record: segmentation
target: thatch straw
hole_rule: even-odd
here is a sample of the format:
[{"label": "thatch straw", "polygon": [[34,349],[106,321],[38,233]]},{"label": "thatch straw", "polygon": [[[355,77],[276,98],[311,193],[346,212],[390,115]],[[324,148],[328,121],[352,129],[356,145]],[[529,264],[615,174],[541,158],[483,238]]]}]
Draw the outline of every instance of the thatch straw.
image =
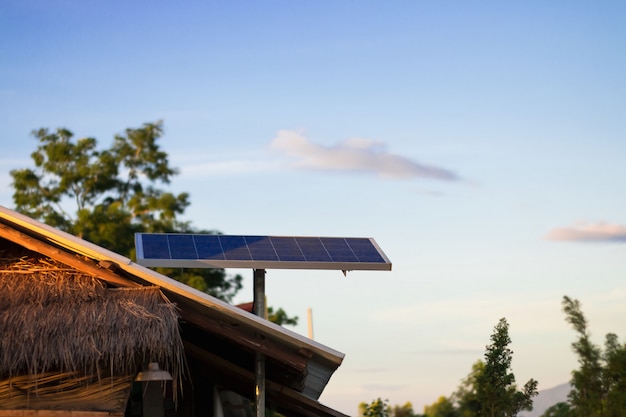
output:
[{"label": "thatch straw", "polygon": [[[173,305],[155,301],[160,299],[159,288],[144,288],[121,292],[112,289],[106,292],[115,296],[102,297],[85,302],[63,302],[44,305],[27,303],[14,306],[0,313],[0,374],[14,374],[24,369],[32,374],[54,369],[73,371],[84,369],[93,370],[103,361],[108,362],[116,373],[132,372],[146,360],[170,362],[179,338],[176,312]],[[143,304],[144,299],[150,302]]]},{"label": "thatch straw", "polygon": [[184,354],[178,326],[178,315],[175,305],[168,301],[157,287],[110,289],[95,277],[81,273],[49,259],[39,259],[23,256],[19,258],[4,256],[0,258],[0,378],[9,378],[27,374],[33,378],[51,371],[96,376],[133,375],[148,362],[157,361],[172,373],[176,381],[180,383]]},{"label": "thatch straw", "polygon": [[81,409],[109,411],[123,411],[127,402],[128,390],[132,377],[126,377],[104,378],[100,380],[96,380],[73,373],[47,373],[39,376],[36,385],[29,376],[14,377],[9,380],[0,380],[0,409]]},{"label": "thatch straw", "polygon": [[29,304],[46,305],[50,303],[57,303],[65,301],[72,303],[91,300],[103,297],[106,290],[104,283],[93,276],[83,274],[75,270],[66,268],[61,264],[51,262],[44,259],[38,260],[27,258],[17,258],[12,264],[4,265],[0,271],[0,310],[6,310],[16,305]]}]

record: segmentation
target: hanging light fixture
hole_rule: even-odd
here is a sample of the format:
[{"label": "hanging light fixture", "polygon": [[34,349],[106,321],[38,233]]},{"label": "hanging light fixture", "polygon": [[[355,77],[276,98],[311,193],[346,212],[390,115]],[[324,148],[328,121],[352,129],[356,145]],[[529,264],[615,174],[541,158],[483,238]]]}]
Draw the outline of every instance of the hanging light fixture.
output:
[{"label": "hanging light fixture", "polygon": [[172,380],[172,376],[168,371],[160,369],[158,362],[150,362],[147,369],[141,372],[139,372],[134,381],[163,381]]}]

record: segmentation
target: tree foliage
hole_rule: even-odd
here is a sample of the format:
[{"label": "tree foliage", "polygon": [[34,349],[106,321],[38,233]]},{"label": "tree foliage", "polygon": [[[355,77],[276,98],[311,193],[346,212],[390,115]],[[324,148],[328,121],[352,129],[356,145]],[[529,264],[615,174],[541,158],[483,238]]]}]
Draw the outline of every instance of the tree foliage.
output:
[{"label": "tree foliage", "polygon": [[477,360],[472,366],[472,370],[465,379],[463,379],[456,392],[451,397],[457,407],[460,417],[476,417],[481,407],[477,392],[479,379],[484,372],[485,366],[484,362],[481,360]]},{"label": "tree foliage", "polygon": [[442,396],[433,404],[424,408],[425,417],[515,417],[519,411],[532,409],[532,397],[537,394],[537,382],[533,378],[527,382],[522,389],[518,391],[515,381],[515,377],[511,370],[512,357],[513,353],[509,346],[511,342],[509,335],[509,325],[503,317],[495,327],[491,339],[491,344],[487,345],[483,360],[479,360],[473,364],[471,372],[461,383],[457,390],[449,397]]},{"label": "tree foliage", "polygon": [[30,155],[36,167],[12,170],[14,192],[13,197],[17,210],[34,218],[122,254],[129,254],[133,249],[133,232],[164,232],[188,228],[188,224],[177,220],[190,203],[188,193],[173,194],[162,190],[157,186],[167,184],[178,171],[169,165],[167,154],[161,150],[157,142],[163,133],[162,122],[144,124],[141,128],[127,129],[123,135],[116,135],[110,148],[100,150],[95,138],[74,139],[74,135],[69,130],[61,128],[53,132],[43,128],[32,132],[39,143],[37,149]]},{"label": "tree foliage", "polygon": [[[218,233],[213,231],[194,230],[188,222],[179,220],[190,203],[188,193],[173,194],[162,189],[179,171],[170,166],[168,156],[158,144],[163,134],[163,122],[144,123],[140,128],[127,128],[123,134],[116,135],[111,146],[105,149],[99,147],[96,138],[75,138],[72,132],[62,127],[54,131],[44,128],[33,131],[32,135],[38,142],[37,149],[30,155],[35,167],[11,170],[14,203],[17,211],[128,257],[134,258],[134,232],[185,232]],[[242,287],[241,275],[228,276],[223,269],[159,269],[162,273],[229,302]],[[289,318],[281,308],[277,313],[284,324],[295,324],[298,318]]]},{"label": "tree foliage", "polygon": [[[541,417],[626,417],[626,343],[621,343],[615,333],[608,333],[605,337],[604,348],[592,343],[587,321],[582,311],[580,301],[564,296],[562,306],[567,322],[572,325],[579,338],[571,345],[578,358],[579,369],[572,371],[571,388],[569,395],[569,402],[560,402],[548,408]],[[441,396],[435,403],[424,407],[424,417],[503,417],[516,416],[520,410],[532,410],[532,399],[537,393],[537,381],[530,379],[520,391],[516,388],[514,375],[510,370],[513,351],[508,347],[511,342],[508,331],[508,324],[503,317],[495,327],[491,339],[491,344],[486,347],[484,359],[475,362],[470,373],[450,397]]]},{"label": "tree foliage", "polygon": [[394,417],[421,417],[418,415],[416,415],[413,409],[413,406],[411,402],[408,402],[403,405],[402,406],[398,405],[393,406],[391,410],[391,415]]},{"label": "tree foliage", "polygon": [[572,415],[583,417],[612,417],[623,416],[626,409],[626,344],[620,344],[616,335],[612,333],[606,334],[604,350],[592,342],[588,327],[587,321],[582,311],[580,301],[564,296],[562,306],[567,322],[571,324],[578,336],[577,340],[572,343],[572,348],[578,357],[579,368],[573,371],[571,380],[572,388],[569,395]]},{"label": "tree foliage", "polygon": [[289,317],[287,313],[282,308],[278,308],[275,312],[273,307],[269,306],[268,309],[268,320],[274,323],[281,325],[291,325],[296,326],[298,323],[298,316]]},{"label": "tree foliage", "polygon": [[480,405],[480,415],[492,417],[515,417],[520,410],[532,410],[532,397],[537,395],[537,380],[531,379],[525,384],[522,390],[518,390],[515,381],[515,377],[511,370],[512,356],[513,352],[509,347],[511,340],[509,336],[509,325],[503,317],[495,327],[491,339],[492,343],[486,347],[484,369],[476,376],[476,394],[477,400]]},{"label": "tree foliage", "polygon": [[437,401],[430,405],[424,406],[424,415],[427,417],[456,417],[460,416],[460,411],[455,405],[452,399],[444,396],[440,396]]},{"label": "tree foliage", "polygon": [[[72,132],[63,128],[53,131],[43,128],[31,132],[38,141],[38,147],[31,155],[35,167],[12,170],[14,192],[13,197],[17,211],[128,257],[134,258],[134,232],[192,232],[190,224],[179,219],[189,205],[188,193],[174,194],[159,188],[168,184],[179,171],[170,166],[168,155],[160,147],[158,142],[164,132],[161,120],[135,128],[127,128],[123,134],[116,135],[111,146],[106,149],[99,148],[96,138],[85,138],[75,139]],[[241,287],[242,276],[226,276],[224,269],[160,269],[165,274],[217,297],[230,301]]]},{"label": "tree foliage", "polygon": [[547,409],[545,411],[540,417],[572,417],[571,411],[572,412],[570,405],[566,402],[560,402],[553,405]]},{"label": "tree foliage", "polygon": [[413,409],[412,403],[408,402],[403,405],[390,406],[387,400],[382,400],[381,398],[377,398],[370,403],[362,402],[359,405],[359,415],[369,417],[425,417],[422,415],[416,414]]},{"label": "tree foliage", "polygon": [[388,403],[388,400],[382,400],[381,398],[377,398],[370,403],[366,403],[364,402],[359,405],[360,414],[365,417],[391,417],[392,410]]}]

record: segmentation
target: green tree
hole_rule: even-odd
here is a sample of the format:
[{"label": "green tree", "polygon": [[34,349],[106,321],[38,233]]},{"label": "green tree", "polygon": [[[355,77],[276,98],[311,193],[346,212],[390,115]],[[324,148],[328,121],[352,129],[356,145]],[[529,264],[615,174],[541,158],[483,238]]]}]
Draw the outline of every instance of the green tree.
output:
[{"label": "green tree", "polygon": [[623,416],[626,409],[626,351],[626,345],[620,344],[616,335],[612,333],[606,335],[604,351],[592,342],[588,327],[587,321],[582,311],[580,301],[564,296],[562,303],[563,310],[566,315],[566,321],[570,323],[578,335],[578,339],[572,343],[572,348],[578,357],[579,369],[573,371],[571,381],[572,387],[569,396],[573,415],[583,417],[614,417]]},{"label": "green tree", "polygon": [[440,396],[437,401],[430,405],[426,405],[424,408],[424,417],[459,417],[459,412],[454,403],[453,400],[445,396]]},{"label": "green tree", "polygon": [[[195,231],[188,222],[181,221],[180,217],[190,204],[188,193],[174,194],[159,188],[168,184],[178,171],[170,165],[167,153],[160,148],[158,141],[163,136],[163,123],[159,121],[136,128],[126,129],[124,133],[115,136],[112,145],[106,149],[100,149],[95,138],[75,139],[72,132],[63,128],[53,131],[43,128],[32,132],[39,145],[31,155],[35,167],[11,170],[14,203],[17,211],[128,257],[134,258],[134,232],[192,232],[217,233],[209,231]],[[164,274],[229,302],[242,287],[240,275],[228,276],[223,269],[160,269]],[[296,324],[297,318],[289,318],[280,308],[277,318],[286,324]]]},{"label": "green tree", "polygon": [[35,168],[12,170],[14,192],[13,197],[17,210],[51,225],[123,254],[129,254],[133,246],[132,234],[137,231],[169,231],[187,227],[185,223],[179,222],[177,218],[189,204],[187,192],[175,195],[154,187],[160,184],[168,184],[177,171],[169,165],[167,154],[160,150],[157,141],[162,136],[162,122],[145,124],[139,129],[127,129],[124,135],[116,135],[110,149],[98,150],[96,138],[75,139],[68,129],[57,129],[54,133],[46,129],[33,130],[33,135],[39,142],[39,146],[31,155]]},{"label": "green tree", "polygon": [[578,335],[578,340],[572,343],[572,348],[578,356],[579,369],[572,372],[572,389],[569,395],[570,401],[577,415],[591,417],[596,415],[603,416],[603,403],[604,391],[602,374],[603,370],[601,362],[602,353],[600,348],[592,343],[587,327],[587,321],[581,309],[580,301],[564,296],[562,303],[563,310],[566,315],[566,321],[570,323]]},{"label": "green tree", "polygon": [[455,392],[449,397],[441,396],[432,404],[424,407],[424,417],[514,417],[522,410],[532,410],[532,397],[537,395],[537,381],[530,379],[521,390],[517,389],[514,374],[510,371],[513,351],[508,347],[511,342],[508,332],[509,328],[506,319],[502,318],[495,327],[491,339],[491,344],[486,347],[484,359],[475,362],[470,373],[461,383]]},{"label": "green tree", "polygon": [[513,351],[508,347],[511,342],[509,335],[509,325],[503,317],[495,327],[491,339],[492,343],[486,347],[484,369],[476,376],[476,398],[480,406],[479,415],[490,417],[515,417],[520,410],[532,410],[532,397],[537,394],[537,381],[531,379],[525,384],[522,390],[518,390],[515,381],[515,375],[510,371]]},{"label": "green tree", "polygon": [[571,411],[572,412],[571,408],[569,404],[565,402],[560,402],[548,408],[540,417],[572,417]]},{"label": "green tree", "polygon": [[391,415],[394,417],[417,417],[419,416],[414,413],[413,406],[411,402],[408,402],[401,406],[399,405],[392,406]]},{"label": "green tree", "polygon": [[453,393],[452,398],[457,407],[461,417],[474,417],[478,416],[481,406],[477,393],[478,381],[482,374],[484,373],[485,365],[482,360],[477,360],[472,366],[470,374],[463,380],[455,393]]},{"label": "green tree", "polygon": [[382,400],[381,398],[377,398],[370,403],[360,403],[359,408],[360,414],[365,417],[391,417],[391,408],[388,403],[388,400]]},{"label": "green tree", "polygon": [[293,317],[289,317],[287,313],[281,308],[278,308],[275,312],[273,307],[269,306],[268,309],[268,320],[274,323],[281,325],[291,325],[295,326],[298,322],[298,316]]},{"label": "green tree", "polygon": [[[129,257],[134,258],[134,232],[188,232],[193,231],[189,223],[178,220],[189,205],[189,196],[186,192],[175,195],[158,187],[169,184],[178,171],[169,164],[168,155],[160,148],[158,141],[164,132],[161,120],[138,127],[126,129],[124,133],[115,136],[112,145],[106,149],[99,149],[96,138],[75,139],[71,131],[62,128],[52,131],[44,128],[31,132],[38,141],[38,147],[31,155],[35,167],[11,171],[14,191],[13,198],[18,211],[106,248]],[[217,297],[230,301],[241,287],[242,276],[226,276],[224,269],[160,269],[165,274]]]},{"label": "green tree", "polygon": [[358,407],[359,410],[358,415],[362,416],[385,417],[427,417],[420,414],[416,414],[413,409],[412,403],[408,402],[401,406],[400,405],[390,406],[387,400],[382,400],[380,397],[370,403],[361,402]]},{"label": "green tree", "polygon": [[603,359],[605,364],[604,379],[604,384],[606,388],[606,404],[607,416],[613,417],[624,416],[626,413],[626,344],[620,344],[617,335],[610,333],[605,337],[605,347],[603,355]]}]

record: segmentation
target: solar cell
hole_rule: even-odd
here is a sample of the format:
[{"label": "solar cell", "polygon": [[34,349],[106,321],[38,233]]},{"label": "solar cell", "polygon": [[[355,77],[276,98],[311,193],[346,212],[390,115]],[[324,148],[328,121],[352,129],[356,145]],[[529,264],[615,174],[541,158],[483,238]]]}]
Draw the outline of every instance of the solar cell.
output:
[{"label": "solar cell", "polygon": [[194,235],[193,239],[195,243],[198,256],[199,259],[213,259],[224,260],[225,256],[218,236],[216,235]]},{"label": "solar cell", "polygon": [[158,235],[155,234],[151,235],[144,235],[143,240],[143,244],[142,248],[145,253],[148,253],[150,258],[169,258],[172,256],[170,254],[168,240],[166,235]]},{"label": "solar cell", "polygon": [[138,233],[135,237],[137,253],[137,262],[145,266],[163,267],[212,268],[294,269],[376,270],[391,270],[391,263],[372,238],[260,236],[235,235],[185,234],[160,234]]},{"label": "solar cell", "polygon": [[181,235],[168,235],[168,243],[169,245],[171,258],[178,259],[197,259],[198,257],[195,247],[193,236],[191,235],[179,234]]}]

